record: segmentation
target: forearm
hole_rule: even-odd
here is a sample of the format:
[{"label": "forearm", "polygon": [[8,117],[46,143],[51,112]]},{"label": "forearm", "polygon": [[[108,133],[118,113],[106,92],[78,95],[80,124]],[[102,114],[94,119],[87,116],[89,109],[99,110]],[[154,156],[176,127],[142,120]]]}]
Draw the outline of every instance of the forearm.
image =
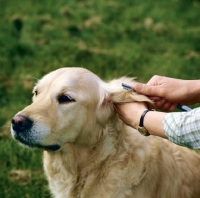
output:
[{"label": "forearm", "polygon": [[185,85],[187,85],[185,91],[186,89],[186,93],[184,94],[185,98],[186,104],[192,104],[199,103],[200,101],[200,80],[185,80]]},{"label": "forearm", "polygon": [[200,108],[196,108],[189,112],[185,112],[169,113],[164,117],[163,124],[163,128],[169,140],[179,145],[197,149],[200,149]]},{"label": "forearm", "polygon": [[[151,135],[159,136],[168,139],[176,144],[188,147],[200,149],[200,108],[197,108],[189,112],[163,113],[165,112],[151,111],[147,112],[144,118],[143,125]],[[126,124],[136,129],[138,129],[139,124],[141,116],[146,109],[147,111],[146,105],[135,102],[133,103],[126,103],[117,105],[117,108],[119,116]]]},{"label": "forearm", "polygon": [[144,122],[144,127],[149,131],[150,135],[161,136],[159,137],[167,138],[172,142],[179,145],[195,149],[200,149],[200,108],[197,108],[189,112],[183,112],[167,113],[152,111],[148,112],[145,117]]},{"label": "forearm", "polygon": [[148,131],[150,134],[151,135],[159,136],[164,138],[168,138],[167,137],[165,134],[162,123],[163,123],[164,115],[165,117],[166,113],[155,111],[149,111],[146,115],[144,119],[144,126]]},{"label": "forearm", "polygon": [[[117,104],[116,107],[117,107],[116,110],[117,111],[120,118],[128,125],[136,129],[138,129],[139,124],[141,116],[146,109],[147,111],[147,108],[145,104],[137,102],[133,102],[135,103],[129,103]],[[164,132],[162,124],[164,117],[166,114],[166,113],[155,111],[150,111],[145,115],[143,124],[146,129],[148,130],[151,135],[154,135],[162,137],[167,138]]]}]

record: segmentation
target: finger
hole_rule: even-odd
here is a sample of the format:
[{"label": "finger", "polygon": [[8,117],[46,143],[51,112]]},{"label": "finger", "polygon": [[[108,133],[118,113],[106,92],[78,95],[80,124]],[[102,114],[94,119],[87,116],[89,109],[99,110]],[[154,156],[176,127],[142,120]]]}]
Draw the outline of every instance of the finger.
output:
[{"label": "finger", "polygon": [[152,96],[148,96],[148,98],[155,102],[156,101],[162,100],[162,98],[160,97]]},{"label": "finger", "polygon": [[177,107],[178,104],[176,103],[172,103],[171,108],[170,106],[169,111],[174,111]]},{"label": "finger", "polygon": [[137,82],[134,86],[134,90],[139,93],[149,96],[159,96],[159,94],[158,90],[155,86],[151,86],[146,84],[138,83]]},{"label": "finger", "polygon": [[155,104],[158,109],[163,109],[163,105],[165,104],[166,100],[162,99],[161,100],[155,101]]},{"label": "finger", "polygon": [[167,101],[163,104],[162,109],[167,112],[171,110],[172,108],[173,110],[173,103]]},{"label": "finger", "polygon": [[176,109],[177,105],[176,103],[172,103],[163,99],[164,100],[159,101],[156,103],[155,103],[158,109],[161,109],[167,112],[172,111],[174,111]]}]

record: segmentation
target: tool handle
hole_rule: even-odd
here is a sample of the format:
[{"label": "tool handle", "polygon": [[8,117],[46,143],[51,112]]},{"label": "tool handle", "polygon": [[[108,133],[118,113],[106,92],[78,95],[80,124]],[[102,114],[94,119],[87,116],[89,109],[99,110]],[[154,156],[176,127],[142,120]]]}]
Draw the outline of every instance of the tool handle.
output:
[{"label": "tool handle", "polygon": [[187,112],[193,110],[189,107],[184,105],[178,104],[177,107],[179,110],[186,111]]}]

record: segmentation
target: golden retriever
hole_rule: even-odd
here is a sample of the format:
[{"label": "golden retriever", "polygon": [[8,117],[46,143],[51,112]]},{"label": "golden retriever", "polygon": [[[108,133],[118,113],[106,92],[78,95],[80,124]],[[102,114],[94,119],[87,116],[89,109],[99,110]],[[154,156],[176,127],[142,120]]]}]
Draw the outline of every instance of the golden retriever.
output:
[{"label": "golden retriever", "polygon": [[143,136],[136,130],[124,124],[119,118],[114,108],[114,104],[121,102],[142,101],[151,102],[148,98],[142,95],[135,94],[122,88],[121,83],[123,82],[133,86],[134,82],[133,79],[124,77],[108,82],[104,82],[97,76],[88,70],[81,68],[62,68],[48,74],[41,79],[33,89],[33,103],[28,106],[14,116],[12,120],[11,130],[12,136],[22,144],[32,148],[40,148],[44,150],[44,167],[49,184],[50,189],[54,197],[59,198],[200,198],[200,158],[197,153],[186,148],[178,146],[166,140],[152,136],[147,137]]}]

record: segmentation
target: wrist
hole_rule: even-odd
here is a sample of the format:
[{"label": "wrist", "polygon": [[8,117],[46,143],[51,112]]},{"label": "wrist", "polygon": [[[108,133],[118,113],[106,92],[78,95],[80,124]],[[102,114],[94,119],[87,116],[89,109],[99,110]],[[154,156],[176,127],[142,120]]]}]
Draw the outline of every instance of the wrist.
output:
[{"label": "wrist", "polygon": [[162,125],[164,117],[167,113],[163,112],[155,111],[151,111],[147,113],[144,120],[144,126],[148,131],[151,135],[159,136],[165,138],[167,138],[164,132],[163,125]]},{"label": "wrist", "polygon": [[150,134],[146,128],[144,126],[144,121],[145,117],[148,112],[152,111],[154,110],[150,110],[149,109],[145,110],[142,114],[140,118],[138,129],[138,130],[141,134],[145,136],[149,136]]},{"label": "wrist", "polygon": [[138,129],[140,123],[140,119],[144,111],[149,110],[145,108],[143,109],[139,109],[135,112],[137,112],[135,115],[135,119],[133,120],[132,127],[136,129]]}]

